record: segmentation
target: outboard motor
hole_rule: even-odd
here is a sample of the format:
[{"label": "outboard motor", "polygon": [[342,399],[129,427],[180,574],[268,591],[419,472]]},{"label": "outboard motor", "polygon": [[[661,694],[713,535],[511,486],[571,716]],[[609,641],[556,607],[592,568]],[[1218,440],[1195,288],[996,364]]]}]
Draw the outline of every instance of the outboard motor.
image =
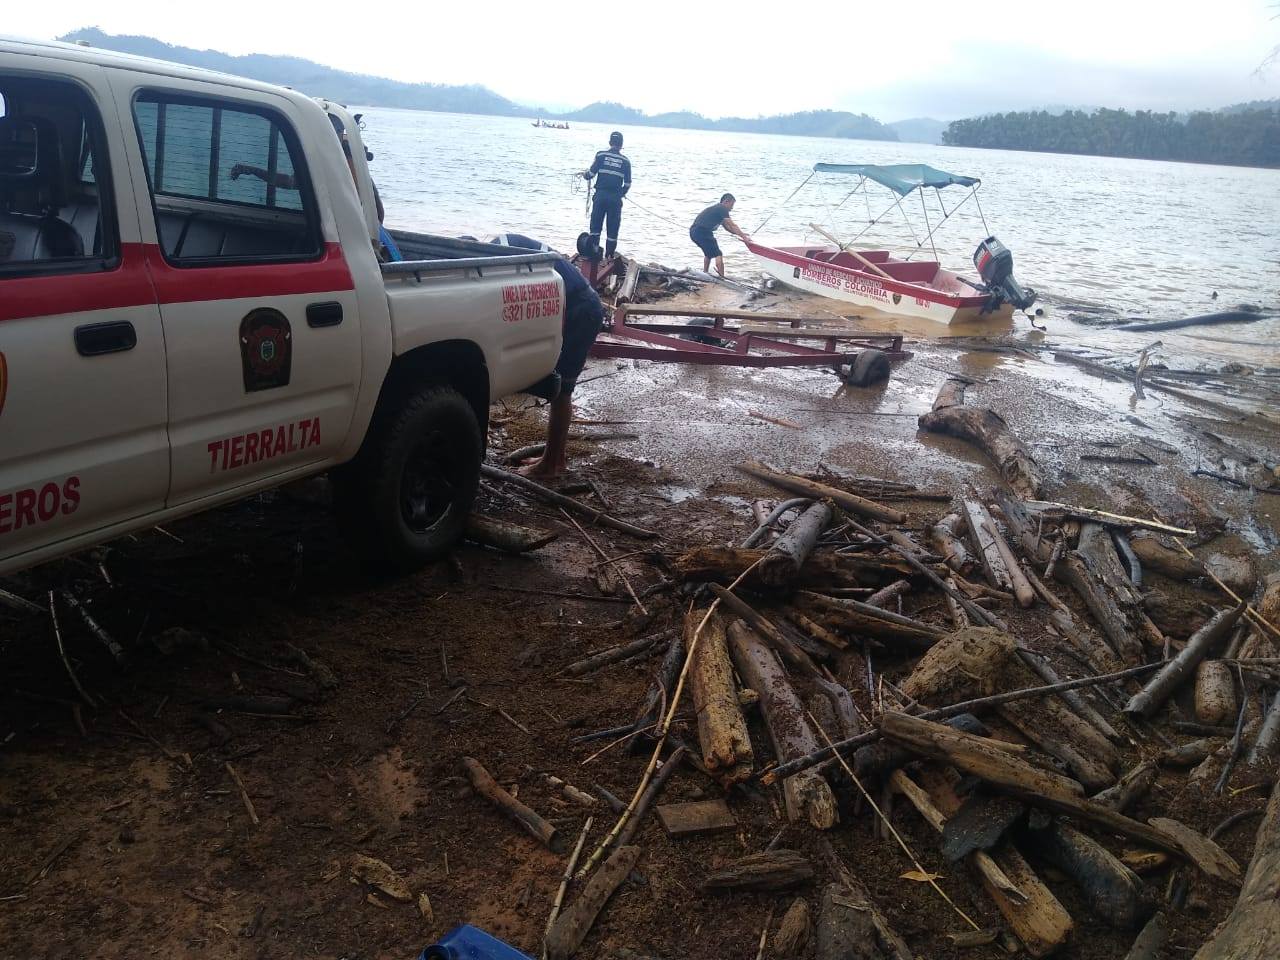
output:
[{"label": "outboard motor", "polygon": [[990,236],[979,244],[973,255],[973,262],[982,280],[994,297],[988,309],[995,310],[1004,302],[1010,303],[1019,310],[1027,310],[1036,300],[1035,289],[1023,289],[1013,276],[1013,255],[995,236]]}]

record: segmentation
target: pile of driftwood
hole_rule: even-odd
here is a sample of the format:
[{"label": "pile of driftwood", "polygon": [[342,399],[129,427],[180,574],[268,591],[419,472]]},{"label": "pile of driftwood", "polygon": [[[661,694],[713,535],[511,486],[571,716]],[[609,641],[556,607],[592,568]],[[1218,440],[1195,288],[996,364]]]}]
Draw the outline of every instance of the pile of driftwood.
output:
[{"label": "pile of driftwood", "polygon": [[[939,918],[956,948],[993,943],[1040,958],[1064,948],[1077,926],[1104,924],[1135,936],[1127,960],[1161,957],[1187,898],[1239,896],[1234,910],[1196,955],[1199,960],[1280,957],[1280,790],[1266,807],[1213,801],[1270,787],[1280,749],[1280,574],[1260,579],[1249,561],[1217,555],[1199,559],[1183,544],[1194,529],[1045,500],[1039,465],[996,413],[964,404],[963,385],[952,380],[920,427],[964,439],[991,457],[1006,484],[988,494],[930,494],[900,482],[836,473],[801,476],[752,462],[740,470],[788,499],[756,503],[755,529],[737,546],[694,547],[671,559],[668,571],[684,618],[679,630],[628,642],[561,669],[573,677],[664,652],[648,689],[627,724],[576,739],[617,738],[652,752],[630,803],[596,788],[618,819],[601,838],[584,830],[569,861],[545,942],[549,957],[573,956],[610,897],[644,855],[637,831],[651,809],[671,838],[733,830],[738,799],[772,795],[786,831],[816,831],[809,842],[769,846],[745,857],[730,840],[702,883],[706,892],[745,890],[789,892],[780,923],[762,931],[760,956],[910,960],[915,954],[875,902],[901,893],[874,889],[824,838],[864,817],[902,847],[904,877],[931,884],[939,898]],[[969,871],[1004,923],[985,929],[953,902],[897,828],[917,816],[937,835],[941,857]],[[717,783],[718,799],[657,805],[665,783],[682,767]],[[1247,870],[1217,843],[1227,832],[1265,812]],[[1075,884],[1089,915],[1073,917],[1044,879],[1046,865]],[[495,793],[493,802],[550,847],[550,827]],[[558,907],[574,880],[584,884],[564,913]],[[810,899],[802,891],[822,874],[831,881]],[[825,871],[804,850],[822,850]],[[898,506],[912,502],[914,524]]]}]

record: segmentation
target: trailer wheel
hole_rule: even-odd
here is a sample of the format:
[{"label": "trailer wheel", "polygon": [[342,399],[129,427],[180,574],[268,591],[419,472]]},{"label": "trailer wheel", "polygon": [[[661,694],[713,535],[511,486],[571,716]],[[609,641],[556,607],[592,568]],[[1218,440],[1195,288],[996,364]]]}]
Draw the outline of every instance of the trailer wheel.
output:
[{"label": "trailer wheel", "polygon": [[341,526],[374,567],[387,572],[408,572],[448,553],[460,540],[477,491],[483,447],[479,425],[472,407],[458,391],[447,387],[434,387],[411,396],[397,411],[375,426],[359,456],[335,477],[335,501]]},{"label": "trailer wheel", "polygon": [[885,352],[875,349],[865,349],[856,356],[844,378],[846,385],[858,387],[869,386],[887,381],[890,377],[891,365]]}]

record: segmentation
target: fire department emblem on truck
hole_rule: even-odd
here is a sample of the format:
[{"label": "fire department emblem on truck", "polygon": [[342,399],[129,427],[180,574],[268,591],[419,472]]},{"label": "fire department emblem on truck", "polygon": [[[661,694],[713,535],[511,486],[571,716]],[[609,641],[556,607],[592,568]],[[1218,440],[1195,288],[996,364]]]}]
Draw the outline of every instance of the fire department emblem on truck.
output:
[{"label": "fire department emblem on truck", "polygon": [[244,388],[247,393],[285,386],[290,382],[292,346],[291,326],[287,318],[277,310],[269,308],[258,308],[246,315],[240,325],[239,338],[242,361]]}]

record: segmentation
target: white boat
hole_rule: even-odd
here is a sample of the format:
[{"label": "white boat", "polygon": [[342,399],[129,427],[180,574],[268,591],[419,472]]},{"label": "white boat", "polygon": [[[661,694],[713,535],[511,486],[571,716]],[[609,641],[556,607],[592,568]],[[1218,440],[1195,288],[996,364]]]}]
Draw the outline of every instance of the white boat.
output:
[{"label": "white boat", "polygon": [[[932,260],[895,257],[886,249],[853,249],[852,242],[842,243],[820,226],[810,223],[810,228],[832,242],[826,246],[774,246],[754,241],[746,244],[766,274],[793,288],[890,314],[929,319],[946,325],[986,319],[1009,320],[1015,308],[1025,310],[1035,302],[1035,290],[1023,289],[1012,276],[1012,255],[993,235],[980,242],[973,259],[981,281],[969,280],[941,266],[931,240],[938,227],[930,226],[925,212],[926,238],[936,257]],[[944,172],[920,163],[887,166],[818,163],[813,172],[859,176],[860,180],[848,196],[864,190],[870,181],[886,187],[896,196],[887,213],[914,191],[955,186],[970,187],[970,193],[941,217],[939,227],[969,199],[975,199],[980,179]],[[869,226],[876,224],[882,217],[871,218]],[[917,248],[923,248],[924,240],[917,240]]]}]

